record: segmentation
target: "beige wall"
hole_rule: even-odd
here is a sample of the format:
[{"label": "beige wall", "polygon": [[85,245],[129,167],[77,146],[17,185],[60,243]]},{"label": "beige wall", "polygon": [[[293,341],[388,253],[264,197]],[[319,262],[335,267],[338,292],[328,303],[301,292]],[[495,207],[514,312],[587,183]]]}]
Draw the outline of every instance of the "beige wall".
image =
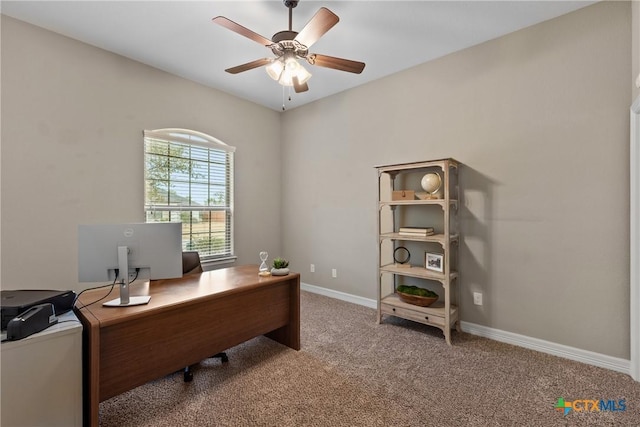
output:
[{"label": "beige wall", "polygon": [[[629,201],[628,155],[632,36],[630,3],[605,2],[281,114],[20,22],[2,16],[2,156],[1,175],[2,287],[74,288],[76,284],[76,227],[78,223],[142,220],[141,130],[173,126],[204,131],[236,147],[237,213],[239,263],[255,263],[258,250],[266,249],[289,258],[304,282],[372,299],[376,296],[376,165],[451,156],[462,162],[463,201],[460,213],[464,235],[461,250],[462,319],[471,322],[621,358],[629,358]],[[484,305],[478,308],[471,303],[472,291],[484,292]],[[316,273],[308,273],[310,263],[316,264]],[[338,278],[331,278],[331,268],[338,269]]]},{"label": "beige wall", "polygon": [[175,127],[192,129],[206,133],[236,147],[236,246],[239,263],[259,263],[259,250],[280,253],[280,193],[278,184],[280,180],[280,126],[278,113],[220,92],[171,75],[119,56],[2,15],[2,166],[2,216],[2,269],[1,284],[4,289],[24,288],[77,289],[85,287],[77,284],[77,225],[83,223],[143,221],[143,167],[142,130]]},{"label": "beige wall", "polygon": [[636,99],[640,92],[636,82],[640,81],[640,2],[636,0],[631,2],[632,8],[632,80],[633,78],[632,87],[632,91],[633,99]]},{"label": "beige wall", "polygon": [[[304,282],[372,299],[376,298],[376,180],[375,165],[453,157],[465,164],[461,171],[462,200],[461,289],[462,320],[621,358],[629,358],[629,117],[631,69],[631,4],[607,1],[448,56],[286,113],[283,119],[284,145],[283,250],[303,273]],[[472,291],[484,293],[483,307],[472,304]],[[309,273],[309,263],[315,263],[316,273]],[[330,278],[333,267],[339,271],[336,279]]]}]

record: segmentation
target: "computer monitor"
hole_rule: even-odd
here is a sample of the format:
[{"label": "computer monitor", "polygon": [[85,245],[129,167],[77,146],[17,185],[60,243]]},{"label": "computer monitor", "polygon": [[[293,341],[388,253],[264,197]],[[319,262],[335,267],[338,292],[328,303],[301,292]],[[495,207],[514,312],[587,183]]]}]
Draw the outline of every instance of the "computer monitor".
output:
[{"label": "computer monitor", "polygon": [[133,278],[155,280],[182,277],[182,227],[181,223],[162,222],[164,223],[141,223],[78,225],[78,277],[80,282],[96,282],[117,281],[120,285],[120,297],[102,304],[108,306],[124,306],[146,304],[151,300],[149,296],[129,297],[129,284]]}]

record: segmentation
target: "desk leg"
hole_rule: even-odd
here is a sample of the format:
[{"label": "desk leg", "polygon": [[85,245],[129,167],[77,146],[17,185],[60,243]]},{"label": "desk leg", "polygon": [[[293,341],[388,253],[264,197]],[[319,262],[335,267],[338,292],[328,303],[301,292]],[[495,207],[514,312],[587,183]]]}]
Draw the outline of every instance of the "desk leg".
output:
[{"label": "desk leg", "polygon": [[93,316],[85,311],[75,310],[83,325],[83,426],[99,427],[99,398],[100,346],[100,333],[99,324],[95,322],[91,322],[84,316]]},{"label": "desk leg", "polygon": [[296,350],[300,350],[301,346],[300,341],[300,286],[299,277],[289,280],[289,320],[287,325],[273,331],[269,332],[266,336],[280,343]]}]

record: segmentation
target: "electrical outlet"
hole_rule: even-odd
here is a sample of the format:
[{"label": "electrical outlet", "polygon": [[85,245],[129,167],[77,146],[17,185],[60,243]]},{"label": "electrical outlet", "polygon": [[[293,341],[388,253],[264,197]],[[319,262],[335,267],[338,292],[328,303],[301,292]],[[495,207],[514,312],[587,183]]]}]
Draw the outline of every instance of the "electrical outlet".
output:
[{"label": "electrical outlet", "polygon": [[313,273],[315,272],[315,264],[310,264],[310,272]]},{"label": "electrical outlet", "polygon": [[482,298],[482,293],[478,292],[474,292],[473,295],[473,300],[475,305],[483,305]]},{"label": "electrical outlet", "polygon": [[337,278],[337,269],[332,269],[332,276],[333,278]]}]

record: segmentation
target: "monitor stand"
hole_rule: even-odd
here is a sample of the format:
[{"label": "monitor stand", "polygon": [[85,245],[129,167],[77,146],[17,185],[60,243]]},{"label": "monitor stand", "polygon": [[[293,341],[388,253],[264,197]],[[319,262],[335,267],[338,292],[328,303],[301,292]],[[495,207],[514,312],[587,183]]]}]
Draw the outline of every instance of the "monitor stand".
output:
[{"label": "monitor stand", "polygon": [[118,259],[120,291],[120,297],[103,303],[103,306],[112,307],[117,307],[141,305],[147,304],[150,300],[151,296],[129,296],[128,259],[128,247],[124,246],[118,246]]},{"label": "monitor stand", "polygon": [[134,296],[129,298],[129,302],[125,303],[119,298],[103,303],[103,306],[110,307],[120,307],[127,306],[144,305],[149,303],[151,296]]}]

